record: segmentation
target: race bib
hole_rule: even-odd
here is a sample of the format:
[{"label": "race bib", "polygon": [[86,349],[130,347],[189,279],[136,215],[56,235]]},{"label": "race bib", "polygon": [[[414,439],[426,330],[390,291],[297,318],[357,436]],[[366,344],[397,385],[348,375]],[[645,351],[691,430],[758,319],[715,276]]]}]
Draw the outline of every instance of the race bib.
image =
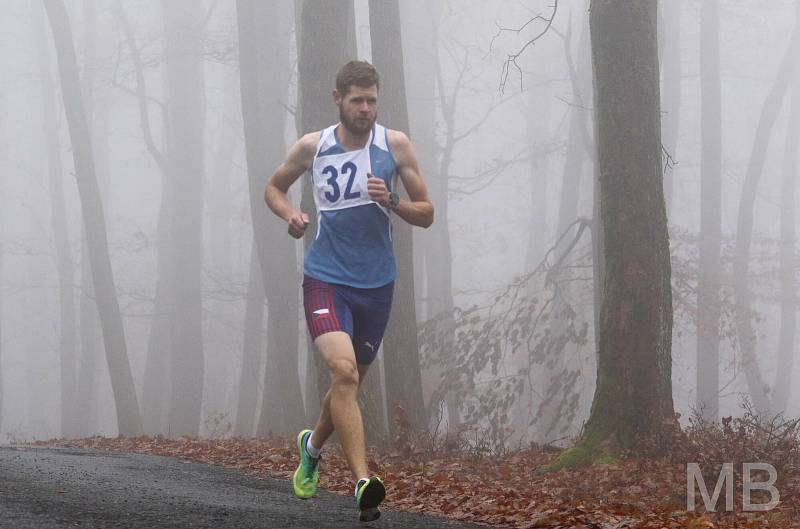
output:
[{"label": "race bib", "polygon": [[[327,211],[343,209],[373,203],[368,192],[368,173],[372,172],[369,151],[371,137],[365,148],[336,154],[320,155],[315,158],[312,171],[313,178],[315,202],[318,210]],[[326,129],[322,134],[332,134],[331,129]]]}]

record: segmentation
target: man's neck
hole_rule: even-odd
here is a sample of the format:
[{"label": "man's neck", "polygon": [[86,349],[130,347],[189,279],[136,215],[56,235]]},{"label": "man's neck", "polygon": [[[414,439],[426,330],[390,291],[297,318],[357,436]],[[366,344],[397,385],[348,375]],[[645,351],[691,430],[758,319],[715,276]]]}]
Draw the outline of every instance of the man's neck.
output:
[{"label": "man's neck", "polygon": [[335,131],[340,144],[346,151],[362,149],[365,147],[371,132],[370,130],[362,134],[357,134],[350,131],[341,123],[339,123]]}]

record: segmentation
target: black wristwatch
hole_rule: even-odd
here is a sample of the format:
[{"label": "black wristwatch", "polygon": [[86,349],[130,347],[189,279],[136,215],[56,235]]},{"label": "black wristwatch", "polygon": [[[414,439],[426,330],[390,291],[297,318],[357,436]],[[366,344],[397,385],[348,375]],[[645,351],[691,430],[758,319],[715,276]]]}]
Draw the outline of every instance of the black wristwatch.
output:
[{"label": "black wristwatch", "polygon": [[399,194],[395,192],[390,192],[389,195],[389,200],[387,205],[386,208],[391,211],[392,210],[399,204],[400,198]]}]

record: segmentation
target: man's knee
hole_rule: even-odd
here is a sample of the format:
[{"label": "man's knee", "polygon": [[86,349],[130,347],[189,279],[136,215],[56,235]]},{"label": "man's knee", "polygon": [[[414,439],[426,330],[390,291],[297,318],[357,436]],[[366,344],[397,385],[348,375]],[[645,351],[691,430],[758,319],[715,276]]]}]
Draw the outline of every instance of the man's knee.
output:
[{"label": "man's knee", "polygon": [[329,362],[329,367],[331,375],[331,380],[332,386],[347,387],[357,387],[359,383],[359,374],[355,362],[345,359],[334,359]]}]

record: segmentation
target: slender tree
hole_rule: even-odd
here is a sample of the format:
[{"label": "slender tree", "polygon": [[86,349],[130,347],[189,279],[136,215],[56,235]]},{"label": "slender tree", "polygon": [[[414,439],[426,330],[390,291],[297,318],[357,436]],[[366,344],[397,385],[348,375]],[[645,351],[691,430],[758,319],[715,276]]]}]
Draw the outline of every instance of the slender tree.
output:
[{"label": "slender tree", "polygon": [[[414,266],[418,319],[425,320],[447,311],[452,312],[452,292],[450,252],[450,241],[447,216],[447,176],[440,174],[438,161],[441,150],[437,140],[437,68],[439,48],[437,27],[441,18],[442,2],[438,0],[409,0],[400,3],[404,56],[412,56],[416,59],[404,64],[410,130],[418,160],[432,201],[436,209],[436,221],[428,230],[413,230],[415,259]],[[422,371],[422,388],[428,414],[435,418],[439,403],[430,402],[431,395],[439,382],[440,374],[430,369]]]},{"label": "slender tree", "polygon": [[[579,215],[580,190],[585,166],[592,167],[592,151],[593,143],[587,132],[589,114],[586,103],[591,100],[591,55],[589,47],[588,20],[585,20],[578,44],[576,65],[572,55],[568,34],[564,39],[566,57],[570,72],[573,96],[567,139],[566,158],[563,168],[556,232],[558,238],[573,226]],[[537,434],[542,442],[550,442],[564,437],[574,417],[575,406],[570,404],[570,395],[575,389],[570,382],[570,370],[565,358],[564,349],[567,344],[565,333],[569,319],[577,316],[568,301],[573,291],[570,283],[555,278],[553,300],[551,307],[550,332],[551,339],[544,350],[536,387],[543,397],[536,415]],[[556,247],[554,262],[561,262],[566,259],[571,238],[566,236]]]},{"label": "slender tree", "polygon": [[[397,265],[397,276],[392,311],[384,343],[386,372],[392,376],[387,377],[387,400],[391,408],[396,402],[405,409],[413,425],[418,428],[425,428],[427,424],[422,393],[417,326],[413,265],[413,242],[411,225],[404,222],[393,222],[393,235]],[[369,12],[373,62],[382,76],[381,97],[381,115],[389,127],[405,132],[409,131],[403,62],[399,7],[397,0],[370,0]]]},{"label": "slender tree", "polygon": [[156,250],[156,288],[145,362],[142,398],[142,412],[145,431],[152,434],[168,432],[167,408],[170,379],[170,359],[171,355],[170,326],[172,309],[170,279],[173,267],[174,249],[170,242],[173,195],[172,179],[168,175],[169,170],[167,157],[157,145],[152,130],[148,103],[149,99],[143,67],[137,43],[131,25],[121,2],[114,0],[113,10],[120,24],[124,40],[129,52],[136,82],[134,91],[139,109],[139,124],[148,153],[156,164],[161,176],[161,199],[157,223]]},{"label": "slender tree", "polygon": [[61,82],[62,92],[72,146],[76,177],[89,249],[94,287],[100,312],[101,323],[117,413],[118,430],[121,435],[139,435],[143,431],[135,389],[129,363],[121,314],[115,288],[108,248],[106,229],[92,154],[92,147],[84,111],[71,28],[62,0],[43,0],[54,38]]},{"label": "slender tree", "polygon": [[697,406],[704,418],[714,422],[718,417],[720,293],[721,253],[721,186],[722,156],[721,95],[719,39],[719,21],[720,13],[718,0],[706,0],[702,6],[701,24],[704,29],[701,33],[701,69],[700,73],[701,91],[701,140],[702,144],[701,165],[699,263],[697,294]]},{"label": "slender tree", "polygon": [[47,162],[50,199],[51,224],[54,236],[59,289],[59,327],[61,433],[64,437],[75,437],[76,347],[74,289],[74,265],[71,254],[63,186],[63,171],[57,125],[58,121],[55,104],[55,95],[49,57],[47,50],[44,23],[38,23],[37,51],[40,73],[40,82],[43,105],[42,126],[47,152]]},{"label": "slender tree", "polygon": [[800,145],[800,98],[798,94],[800,87],[800,68],[794,67],[790,96],[790,106],[782,172],[780,233],[780,320],[778,350],[778,366],[774,388],[773,412],[786,412],[791,392],[791,377],[794,365],[797,306],[796,296],[797,286],[795,266],[796,258],[796,206],[795,202],[796,182],[798,175],[798,149]]},{"label": "slender tree", "polygon": [[555,467],[569,463],[590,461],[614,445],[619,448],[635,448],[644,438],[676,428],[671,388],[671,343],[672,319],[669,248],[663,187],[659,102],[659,84],[656,33],[656,1],[592,0],[590,26],[595,87],[594,100],[605,267],[602,308],[600,317],[597,385],[590,416],[580,444],[562,455]]},{"label": "slender tree", "polygon": [[[304,406],[300,390],[297,358],[299,294],[296,282],[292,280],[297,270],[294,243],[286,233],[284,223],[268,213],[263,201],[264,177],[274,169],[285,155],[283,135],[286,113],[282,105],[287,93],[289,65],[288,46],[291,6],[288,2],[273,3],[269,6],[250,0],[238,0],[237,5],[237,20],[239,33],[240,81],[251,212],[254,234],[254,257],[260,265],[260,280],[268,301],[267,358],[261,412],[257,426],[259,434],[276,433],[291,436],[304,425]],[[251,308],[250,316],[255,321],[259,309]],[[251,295],[258,295],[258,285],[253,283]],[[246,406],[242,413],[249,413]]]},{"label": "slender tree", "polygon": [[[771,390],[766,382],[760,369],[756,354],[757,337],[754,329],[751,302],[752,295],[749,286],[750,249],[753,233],[753,215],[758,186],[766,159],[767,151],[773,127],[778,118],[794,70],[800,35],[800,25],[796,20],[796,26],[778,70],[777,77],[764,102],[755,133],[754,141],[743,184],[739,205],[733,267],[737,336],[739,345],[741,349],[740,360],[754,405],[758,412],[766,414],[773,412]],[[800,11],[800,1],[797,5]]]},{"label": "slender tree", "polygon": [[[89,263],[88,246],[85,230],[81,229],[81,237],[79,322],[80,359],[78,366],[75,407],[82,412],[75,415],[75,431],[77,435],[89,435],[97,410],[97,379],[96,374],[101,344],[98,312],[92,285],[91,267]],[[107,135],[97,128],[107,123],[108,118],[107,103],[95,104],[95,76],[94,71],[97,66],[97,16],[95,0],[84,0],[83,6],[84,24],[84,60],[81,78],[83,95],[86,106],[85,110],[95,155],[95,165],[101,198],[104,202],[108,195],[104,190],[107,186],[107,179],[103,176],[107,171]]]},{"label": "slender tree", "polygon": [[204,61],[202,43],[202,5],[192,0],[166,0],[162,3],[164,20],[168,134],[168,165],[173,194],[170,240],[174,250],[170,279],[172,315],[170,325],[171,361],[170,365],[171,393],[169,413],[170,432],[173,436],[198,434],[201,417],[204,375],[201,284],[202,254],[202,228],[204,160],[205,94]]},{"label": "slender tree", "polygon": [[248,286],[245,310],[244,332],[241,373],[239,383],[235,422],[233,431],[235,436],[249,437],[254,434],[255,417],[258,394],[260,361],[262,355],[265,306],[265,295],[261,267],[254,240],[253,242],[248,277]]}]

